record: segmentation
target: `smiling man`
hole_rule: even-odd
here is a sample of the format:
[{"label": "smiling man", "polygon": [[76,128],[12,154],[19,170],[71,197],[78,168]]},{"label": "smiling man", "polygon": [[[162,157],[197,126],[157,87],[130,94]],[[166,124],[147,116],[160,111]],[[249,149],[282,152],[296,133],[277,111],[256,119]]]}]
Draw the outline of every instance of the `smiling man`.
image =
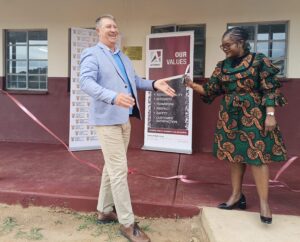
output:
[{"label": "smiling man", "polygon": [[142,79],[136,75],[133,66],[128,57],[123,54],[117,46],[118,36],[119,33],[115,18],[109,14],[96,19],[96,28],[99,38],[99,42],[96,46],[83,50],[81,57],[81,62],[80,85],[83,91],[93,98],[90,109],[90,123],[95,126],[97,134],[99,138],[105,162],[102,174],[102,178],[97,208],[98,212],[98,223],[120,222],[120,231],[129,241],[136,242],[150,242],[149,238],[139,227],[135,221],[128,187],[127,176],[128,167],[126,155],[130,137],[131,126],[129,117],[133,116],[141,119],[137,93],[137,89],[150,90],[148,91],[159,90],[170,96],[175,96],[175,91],[167,84],[166,80],[162,79],[154,81]]}]

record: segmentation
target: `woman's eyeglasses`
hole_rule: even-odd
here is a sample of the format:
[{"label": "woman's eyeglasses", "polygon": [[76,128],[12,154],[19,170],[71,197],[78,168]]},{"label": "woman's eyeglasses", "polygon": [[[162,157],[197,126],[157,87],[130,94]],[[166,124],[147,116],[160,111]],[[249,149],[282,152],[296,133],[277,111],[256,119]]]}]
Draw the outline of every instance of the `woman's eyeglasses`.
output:
[{"label": "woman's eyeglasses", "polygon": [[229,50],[230,49],[232,45],[237,44],[235,43],[228,44],[230,43],[226,44],[224,44],[220,45],[221,50],[225,51],[223,50]]}]

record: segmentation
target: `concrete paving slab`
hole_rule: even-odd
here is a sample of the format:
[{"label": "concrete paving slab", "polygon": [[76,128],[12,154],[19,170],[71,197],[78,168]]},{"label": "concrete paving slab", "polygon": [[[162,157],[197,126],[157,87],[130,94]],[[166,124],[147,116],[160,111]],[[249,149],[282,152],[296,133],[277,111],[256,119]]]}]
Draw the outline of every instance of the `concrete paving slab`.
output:
[{"label": "concrete paving slab", "polygon": [[260,222],[259,213],[234,210],[222,210],[215,208],[205,207],[202,211],[201,220],[210,242],[300,242],[300,216],[282,215],[273,215],[273,223],[270,225],[264,224]]}]

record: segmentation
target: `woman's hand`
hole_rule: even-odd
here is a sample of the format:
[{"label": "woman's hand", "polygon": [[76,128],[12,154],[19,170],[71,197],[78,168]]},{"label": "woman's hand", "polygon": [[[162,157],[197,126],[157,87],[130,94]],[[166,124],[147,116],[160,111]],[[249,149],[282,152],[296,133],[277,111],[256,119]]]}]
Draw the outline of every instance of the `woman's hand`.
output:
[{"label": "woman's hand", "polygon": [[193,82],[189,76],[185,75],[183,78],[183,84],[188,87],[193,88]]},{"label": "woman's hand", "polygon": [[277,124],[276,119],[274,115],[270,116],[272,115],[267,115],[265,121],[265,135],[266,135],[268,131],[273,131],[275,128]]},{"label": "woman's hand", "polygon": [[201,95],[205,95],[206,94],[204,89],[202,85],[200,84],[194,83],[189,76],[185,75],[183,78],[183,82],[185,86],[192,88],[193,90],[197,92]]}]

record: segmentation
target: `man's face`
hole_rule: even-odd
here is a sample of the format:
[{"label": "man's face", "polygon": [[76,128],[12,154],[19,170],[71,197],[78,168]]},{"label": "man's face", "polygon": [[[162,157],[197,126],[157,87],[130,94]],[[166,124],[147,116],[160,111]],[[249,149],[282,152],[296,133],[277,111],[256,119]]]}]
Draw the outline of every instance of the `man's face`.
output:
[{"label": "man's face", "polygon": [[99,39],[102,43],[106,45],[110,48],[115,48],[116,43],[118,39],[118,33],[119,35],[117,24],[112,20],[108,18],[105,18],[101,20],[101,25],[96,30],[98,34],[99,38]]}]

